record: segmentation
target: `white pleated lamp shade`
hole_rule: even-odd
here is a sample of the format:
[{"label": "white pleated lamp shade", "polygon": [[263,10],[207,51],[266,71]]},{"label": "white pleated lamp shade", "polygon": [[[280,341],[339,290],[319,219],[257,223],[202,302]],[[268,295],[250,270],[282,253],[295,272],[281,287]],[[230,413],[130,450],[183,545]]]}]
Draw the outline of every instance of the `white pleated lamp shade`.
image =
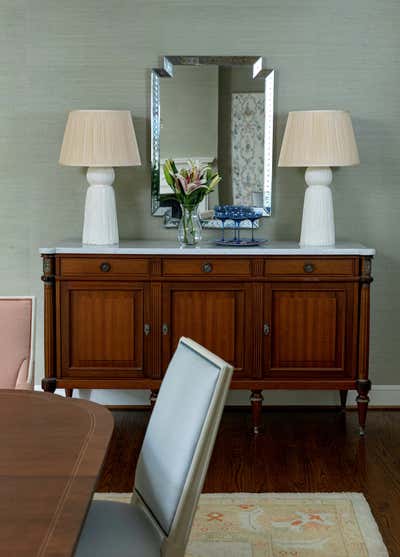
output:
[{"label": "white pleated lamp shade", "polygon": [[69,166],[96,167],[139,166],[141,162],[134,128],[130,112],[123,110],[76,110],[69,113],[60,154],[59,164]]},{"label": "white pleated lamp shade", "polygon": [[283,167],[335,167],[356,165],[360,163],[358,150],[349,112],[336,110],[319,110],[317,111],[295,111],[289,113],[279,158],[278,166]]}]

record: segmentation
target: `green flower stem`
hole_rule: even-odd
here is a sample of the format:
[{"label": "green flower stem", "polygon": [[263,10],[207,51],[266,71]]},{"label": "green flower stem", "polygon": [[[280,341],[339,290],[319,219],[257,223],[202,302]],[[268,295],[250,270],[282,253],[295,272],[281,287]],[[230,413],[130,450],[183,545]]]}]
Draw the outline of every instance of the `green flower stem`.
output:
[{"label": "green flower stem", "polygon": [[181,207],[182,213],[182,218],[184,237],[184,243],[188,245],[194,243],[195,229],[193,219],[193,213],[197,208],[197,206],[186,207],[182,205]]},{"label": "green flower stem", "polygon": [[183,209],[183,220],[184,238],[184,243],[187,244],[188,244],[188,235],[187,226],[188,226],[186,218],[186,211],[187,210]]}]

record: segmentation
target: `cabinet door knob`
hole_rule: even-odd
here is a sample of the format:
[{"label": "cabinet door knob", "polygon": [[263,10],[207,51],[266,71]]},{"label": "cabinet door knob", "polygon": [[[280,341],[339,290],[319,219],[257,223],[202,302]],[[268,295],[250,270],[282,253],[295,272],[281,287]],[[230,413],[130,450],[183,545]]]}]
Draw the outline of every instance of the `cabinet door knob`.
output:
[{"label": "cabinet door knob", "polygon": [[109,272],[111,270],[111,266],[108,262],[104,262],[100,264],[100,270],[103,272]]},{"label": "cabinet door knob", "polygon": [[303,268],[306,273],[312,273],[315,269],[314,265],[311,263],[306,263]]},{"label": "cabinet door knob", "polygon": [[202,271],[206,273],[208,273],[212,272],[213,268],[213,265],[210,263],[204,263],[202,266]]},{"label": "cabinet door knob", "polygon": [[270,332],[270,327],[268,323],[265,323],[263,327],[263,332],[265,336],[268,336]]},{"label": "cabinet door knob", "polygon": [[146,323],[145,325],[144,323],[144,332],[147,337],[150,333],[151,332],[151,328],[150,324]]},{"label": "cabinet door knob", "polygon": [[169,329],[168,325],[165,322],[162,326],[162,333],[164,336],[168,335]]}]

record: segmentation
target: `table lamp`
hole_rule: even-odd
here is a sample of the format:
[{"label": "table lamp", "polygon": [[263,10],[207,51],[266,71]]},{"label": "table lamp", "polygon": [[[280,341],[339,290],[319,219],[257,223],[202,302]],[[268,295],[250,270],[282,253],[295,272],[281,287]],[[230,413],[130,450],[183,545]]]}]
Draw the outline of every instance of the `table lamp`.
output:
[{"label": "table lamp", "polygon": [[82,244],[107,245],[118,244],[119,240],[115,198],[113,186],[115,175],[113,167],[124,166],[137,166],[141,164],[135,133],[130,112],[119,110],[74,110],[69,113],[64,135],[59,161],[60,165],[88,167],[87,178],[89,185],[86,196]]},{"label": "table lamp", "polygon": [[330,167],[350,166],[359,164],[359,156],[349,112],[334,110],[319,110],[317,111],[297,111],[289,113],[278,163],[278,167],[307,167],[305,173],[305,180],[308,186],[305,193],[300,242],[300,246],[329,246],[335,244],[335,231],[332,195],[330,187],[332,180],[332,171]]}]

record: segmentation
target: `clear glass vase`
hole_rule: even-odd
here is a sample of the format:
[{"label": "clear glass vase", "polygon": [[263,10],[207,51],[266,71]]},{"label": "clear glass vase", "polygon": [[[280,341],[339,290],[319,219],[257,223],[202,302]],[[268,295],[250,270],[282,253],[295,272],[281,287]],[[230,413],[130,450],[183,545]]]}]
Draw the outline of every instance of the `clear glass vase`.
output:
[{"label": "clear glass vase", "polygon": [[185,207],[181,205],[181,211],[182,213],[178,229],[178,240],[181,246],[190,245],[195,245],[201,240],[202,234],[202,228],[200,219],[198,213],[198,205],[191,207]]}]

